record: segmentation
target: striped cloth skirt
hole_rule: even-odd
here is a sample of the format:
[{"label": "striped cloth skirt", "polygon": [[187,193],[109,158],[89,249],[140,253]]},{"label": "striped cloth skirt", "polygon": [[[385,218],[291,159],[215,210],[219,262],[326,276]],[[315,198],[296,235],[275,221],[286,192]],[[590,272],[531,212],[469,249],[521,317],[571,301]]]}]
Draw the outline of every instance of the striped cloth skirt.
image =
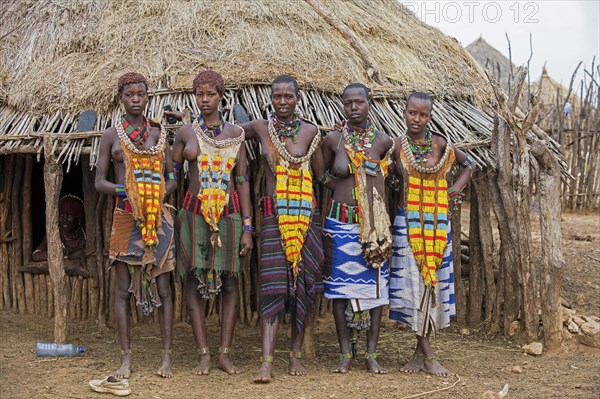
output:
[{"label": "striped cloth skirt", "polygon": [[302,258],[295,288],[293,282],[293,274],[282,244],[277,218],[275,202],[271,196],[261,198],[262,220],[260,235],[260,259],[258,267],[260,317],[269,321],[286,313],[290,313],[295,317],[296,331],[302,331],[305,327],[305,321],[308,314],[315,306],[317,295],[323,291],[321,267],[323,263],[323,249],[321,237],[322,232],[319,211],[315,209],[301,252]]},{"label": "striped cloth skirt", "polygon": [[444,253],[442,263],[436,271],[438,282],[435,289],[435,298],[432,298],[431,292],[425,289],[423,280],[414,258],[407,234],[407,224],[404,210],[399,209],[393,224],[393,254],[391,262],[390,293],[390,319],[409,325],[417,335],[424,336],[439,329],[449,326],[451,318],[456,315],[455,305],[452,238],[450,222],[447,227],[448,245]]}]

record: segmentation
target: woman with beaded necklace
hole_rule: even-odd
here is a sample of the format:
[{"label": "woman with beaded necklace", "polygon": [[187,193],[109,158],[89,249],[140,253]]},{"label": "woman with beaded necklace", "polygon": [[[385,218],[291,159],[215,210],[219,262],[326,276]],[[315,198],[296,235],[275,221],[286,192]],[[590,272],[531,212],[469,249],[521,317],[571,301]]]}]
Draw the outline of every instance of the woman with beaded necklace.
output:
[{"label": "woman with beaded necklace", "polygon": [[265,179],[260,184],[264,195],[261,199],[262,219],[260,232],[259,293],[259,303],[261,322],[262,353],[260,370],[254,381],[259,384],[271,382],[273,356],[276,336],[281,317],[288,311],[291,315],[292,336],[288,374],[296,376],[307,374],[300,360],[307,316],[313,310],[318,293],[322,292],[321,267],[323,259],[320,220],[315,204],[312,175],[314,153],[320,142],[320,134],[316,126],[301,119],[296,109],[299,93],[297,80],[288,75],[280,75],[273,80],[271,87],[271,99],[274,111],[268,120],[254,120],[243,125],[247,139],[257,138],[261,145],[261,160],[265,167]]},{"label": "woman with beaded necklace", "polygon": [[367,370],[372,373],[387,373],[376,361],[376,352],[383,306],[388,304],[388,259],[392,253],[390,223],[385,203],[385,178],[394,146],[393,140],[375,127],[368,115],[370,107],[368,87],[354,82],[345,88],[343,94],[343,107],[348,121],[341,129],[330,132],[323,140],[321,151],[326,169],[335,177],[335,184],[327,186],[333,188],[332,198],[325,223],[323,240],[325,253],[324,277],[325,297],[333,300],[333,311],[341,354],[339,363],[330,371],[343,374],[349,371],[355,351],[351,349],[351,329],[367,329],[367,340],[365,362]]},{"label": "woman with beaded necklace", "polygon": [[[417,344],[413,358],[400,369],[405,372],[424,372],[438,376],[447,376],[449,372],[434,356],[429,341],[429,334],[449,325],[451,317],[455,316],[451,233],[448,210],[460,200],[460,194],[469,180],[474,164],[470,157],[447,141],[444,137],[432,133],[428,128],[433,106],[433,99],[427,93],[417,92],[409,95],[404,113],[407,126],[407,133],[396,139],[395,162],[395,174],[399,180],[394,186],[399,188],[401,203],[394,221],[393,231],[394,253],[391,263],[390,300],[390,318],[410,326],[416,334]],[[461,170],[454,184],[449,187],[447,177],[456,162]]]},{"label": "woman with beaded necklace", "polygon": [[[137,305],[141,307],[146,315],[158,307],[162,344],[162,363],[157,373],[163,377],[172,378],[171,363],[171,352],[173,309],[170,281],[170,273],[175,267],[173,239],[173,219],[169,210],[162,206],[164,197],[176,188],[170,151],[166,138],[166,132],[162,126],[146,119],[143,112],[148,102],[147,81],[143,75],[130,71],[119,78],[118,92],[125,109],[125,114],[114,127],[108,128],[101,136],[95,182],[95,189],[101,193],[115,196],[116,201],[113,217],[109,255],[110,263],[116,272],[115,313],[121,347],[122,361],[121,367],[113,375],[118,378],[129,378],[132,368],[130,344],[129,300],[132,292],[135,296]],[[107,180],[111,159],[115,177],[114,183]]]},{"label": "woman with beaded necklace", "polygon": [[249,254],[252,248],[249,187],[247,176],[247,166],[244,142],[244,130],[223,120],[219,108],[224,92],[224,83],[221,75],[213,71],[204,71],[197,75],[193,83],[193,88],[201,114],[190,124],[185,125],[179,129],[173,147],[173,157],[177,168],[186,160],[189,166],[187,191],[178,218],[181,225],[177,240],[177,269],[184,282],[184,290],[200,362],[192,372],[199,375],[208,375],[210,367],[210,353],[208,345],[205,318],[206,301],[221,292],[221,344],[219,348],[218,367],[229,374],[237,374],[241,371],[233,364],[229,356],[232,344],[239,299],[238,277],[240,272],[240,257]]}]

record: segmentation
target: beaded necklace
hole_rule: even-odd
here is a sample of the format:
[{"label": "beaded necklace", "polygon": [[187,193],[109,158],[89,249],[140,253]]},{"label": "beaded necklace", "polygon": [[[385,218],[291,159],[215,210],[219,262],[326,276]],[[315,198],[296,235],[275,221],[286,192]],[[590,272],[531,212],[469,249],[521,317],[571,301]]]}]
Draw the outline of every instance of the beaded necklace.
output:
[{"label": "beaded necklace", "polygon": [[277,213],[278,225],[281,236],[281,242],[292,271],[294,290],[297,286],[297,282],[302,260],[302,250],[313,213],[313,182],[310,167],[310,161],[320,142],[321,138],[319,131],[314,137],[305,155],[300,157],[294,157],[287,150],[275,126],[275,122],[272,117],[268,124],[269,135],[273,146],[277,153],[273,171],[276,177],[275,198],[277,206]]},{"label": "beaded necklace", "polygon": [[409,140],[409,137],[406,133],[401,139],[402,148],[410,164],[413,168],[419,172],[424,173],[434,173],[438,172],[445,163],[450,153],[452,146],[448,143],[444,152],[442,156],[436,165],[430,167],[422,166],[418,160],[417,162],[416,155],[412,150]]},{"label": "beaded necklace", "polygon": [[425,138],[423,142],[419,142],[413,141],[413,138],[408,134],[406,134],[407,140],[409,144],[411,151],[414,155],[415,161],[418,163],[424,163],[428,160],[427,156],[433,153],[433,145],[432,147],[433,140],[433,136],[430,130],[426,127],[425,134]]},{"label": "beaded necklace", "polygon": [[122,147],[126,172],[125,179],[125,184],[128,199],[133,209],[134,216],[142,233],[142,237],[146,246],[153,246],[158,244],[158,236],[157,231],[162,222],[162,202],[165,190],[165,182],[163,177],[164,169],[164,154],[166,142],[166,130],[162,126],[156,145],[148,149],[141,148],[133,142],[130,136],[126,134],[123,123],[119,123],[115,126]]},{"label": "beaded necklace", "polygon": [[213,125],[207,125],[204,120],[202,116],[203,115],[199,115],[197,119],[199,125],[203,132],[213,138],[217,136],[224,130],[225,126],[225,122],[220,114],[220,123]]},{"label": "beaded necklace", "polygon": [[362,152],[368,156],[372,146],[372,144],[377,134],[377,129],[375,125],[371,122],[370,118],[369,118],[365,127],[352,127],[347,124],[345,129],[346,137],[346,141],[350,142],[356,146],[357,150]]},{"label": "beaded necklace", "polygon": [[270,121],[273,125],[278,137],[279,141],[284,142],[287,138],[291,138],[293,143],[297,143],[297,134],[301,125],[300,114],[296,111],[293,116],[292,120],[288,122],[281,122],[274,112],[270,114]]},{"label": "beaded necklace", "polygon": [[[147,139],[149,135],[150,126],[145,117],[143,117],[143,121],[141,126],[139,128],[135,128],[127,121],[125,117],[122,116],[121,123],[125,132],[132,142],[138,147],[143,148],[144,144]],[[137,138],[141,136],[141,140]]]},{"label": "beaded necklace", "polygon": [[201,202],[201,212],[211,231],[210,243],[217,248],[222,246],[219,230],[218,223],[223,212],[229,201],[231,174],[236,163],[240,148],[245,139],[245,133],[242,128],[239,137],[217,140],[208,134],[206,129],[201,128],[201,124],[197,123],[193,125],[199,147],[199,153],[197,160],[200,188],[197,195]]}]

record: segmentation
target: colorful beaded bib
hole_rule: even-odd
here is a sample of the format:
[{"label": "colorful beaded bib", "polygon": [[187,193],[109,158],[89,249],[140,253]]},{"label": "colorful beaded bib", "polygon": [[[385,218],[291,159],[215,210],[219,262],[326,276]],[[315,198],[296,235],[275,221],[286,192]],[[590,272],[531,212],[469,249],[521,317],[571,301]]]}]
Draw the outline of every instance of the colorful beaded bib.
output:
[{"label": "colorful beaded bib", "polygon": [[157,229],[162,223],[162,203],[165,191],[164,170],[164,153],[166,141],[166,131],[162,126],[157,143],[149,149],[142,149],[134,143],[126,131],[124,125],[121,121],[115,125],[123,153],[126,172],[125,183],[128,199],[132,207],[134,216],[141,230],[145,245],[152,246],[158,244]]},{"label": "colorful beaded bib", "polygon": [[416,263],[419,268],[426,287],[435,287],[437,283],[436,271],[441,262],[448,243],[447,231],[448,219],[448,186],[446,175],[454,163],[455,157],[452,145],[447,142],[446,149],[439,162],[434,167],[424,167],[416,159],[407,139],[404,135],[401,140],[402,146],[401,161],[407,175],[405,188],[408,232],[409,240]]},{"label": "colorful beaded bib", "polygon": [[197,158],[200,188],[197,196],[201,201],[201,212],[212,231],[211,242],[213,246],[221,247],[218,224],[219,220],[224,208],[228,205],[230,190],[231,174],[236,162],[240,148],[245,139],[244,130],[238,137],[221,140],[214,140],[199,123],[193,123],[199,146],[199,154]]},{"label": "colorful beaded bib", "polygon": [[377,268],[382,267],[392,254],[392,247],[391,224],[389,219],[385,202],[385,178],[395,146],[392,140],[392,145],[382,160],[374,160],[369,158],[363,149],[364,145],[360,145],[351,139],[348,128],[341,129],[346,142],[345,148],[351,164],[351,170],[355,178],[355,191],[353,195],[358,203],[360,227],[360,239],[362,246],[362,254],[367,264]]},{"label": "colorful beaded bib", "polygon": [[313,212],[313,182],[310,167],[310,161],[321,140],[321,135],[317,133],[311,143],[306,154],[301,157],[294,157],[286,150],[285,143],[280,140],[280,136],[273,121],[269,121],[268,129],[271,141],[278,154],[274,170],[276,181],[276,188],[275,197],[277,206],[278,224],[282,241],[282,245],[285,251],[287,260],[291,266],[293,274],[295,287],[302,257],[301,253],[304,243],[305,236],[308,230]]}]

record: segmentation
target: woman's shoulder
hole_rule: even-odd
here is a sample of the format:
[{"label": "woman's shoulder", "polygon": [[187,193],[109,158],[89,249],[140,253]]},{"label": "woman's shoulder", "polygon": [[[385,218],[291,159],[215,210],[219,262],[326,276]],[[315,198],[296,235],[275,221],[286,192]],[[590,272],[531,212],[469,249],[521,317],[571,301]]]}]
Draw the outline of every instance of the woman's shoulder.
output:
[{"label": "woman's shoulder", "polygon": [[226,129],[229,130],[228,135],[229,136],[233,138],[236,138],[241,136],[244,131],[244,130],[241,126],[234,124],[230,123],[226,123]]}]

